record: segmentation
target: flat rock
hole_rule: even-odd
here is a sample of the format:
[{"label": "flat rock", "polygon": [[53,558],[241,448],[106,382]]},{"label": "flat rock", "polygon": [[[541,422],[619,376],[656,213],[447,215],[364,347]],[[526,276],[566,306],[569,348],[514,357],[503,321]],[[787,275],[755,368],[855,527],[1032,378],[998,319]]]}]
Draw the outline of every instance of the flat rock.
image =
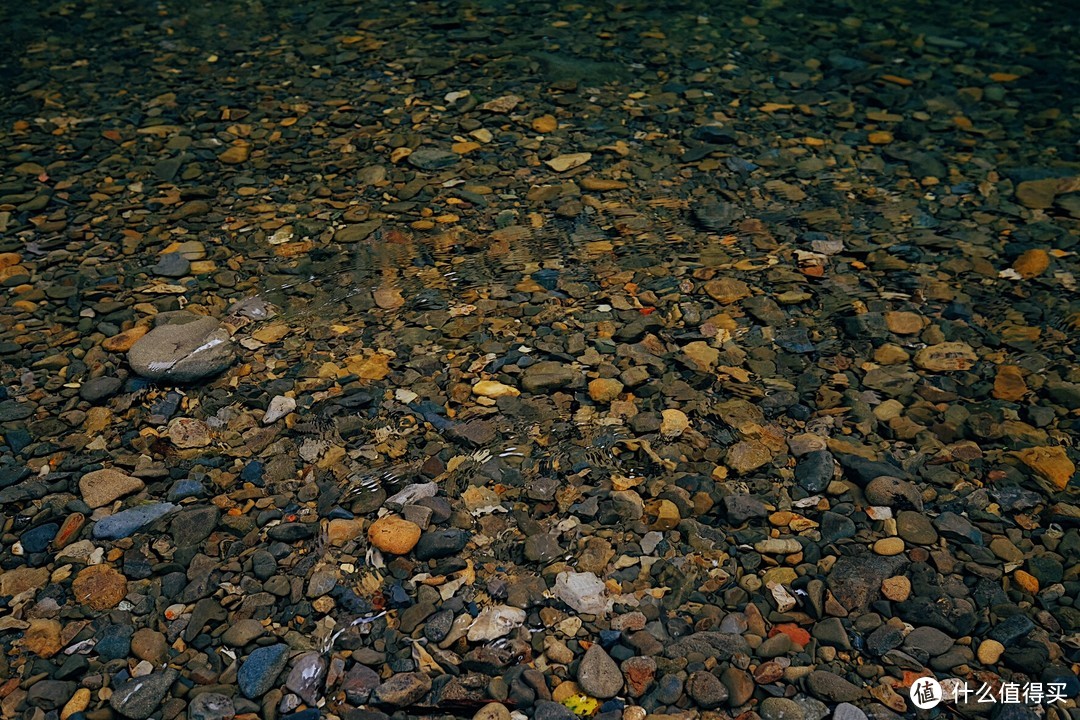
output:
[{"label": "flat rock", "polygon": [[215,319],[186,313],[187,318],[174,319],[167,324],[159,325],[136,341],[127,354],[130,365],[137,374],[150,379],[184,383],[194,382],[221,373],[233,363],[235,355],[228,331]]},{"label": "flat rock", "polygon": [[178,671],[170,668],[159,672],[153,672],[148,675],[131,679],[115,688],[109,702],[110,706],[117,712],[134,720],[144,720],[154,714],[179,675]]},{"label": "flat rock", "polygon": [[865,693],[862,689],[845,679],[833,673],[819,670],[810,673],[806,678],[807,688],[815,696],[829,702],[854,702],[864,697]]},{"label": "flat rock", "polygon": [[79,480],[79,488],[83,501],[91,508],[103,507],[128,494],[142,490],[145,486],[143,481],[114,468],[105,468],[84,474]]},{"label": "flat rock", "polygon": [[521,379],[522,389],[530,393],[538,393],[567,387],[580,377],[580,373],[573,368],[554,361],[541,361],[529,366],[523,373]]},{"label": "flat rock", "polygon": [[115,514],[94,523],[92,535],[96,539],[114,540],[128,537],[152,522],[176,510],[178,506],[172,503],[165,502],[138,506]]}]

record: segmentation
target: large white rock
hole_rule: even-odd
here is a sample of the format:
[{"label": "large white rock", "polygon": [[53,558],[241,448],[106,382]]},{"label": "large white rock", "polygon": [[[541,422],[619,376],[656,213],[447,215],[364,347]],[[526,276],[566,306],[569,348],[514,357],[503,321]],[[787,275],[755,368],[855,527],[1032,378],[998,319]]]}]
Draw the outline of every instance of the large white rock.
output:
[{"label": "large white rock", "polygon": [[609,602],[605,585],[593,572],[580,573],[568,571],[558,573],[553,590],[555,596],[580,613],[599,615],[605,614],[608,610]]}]

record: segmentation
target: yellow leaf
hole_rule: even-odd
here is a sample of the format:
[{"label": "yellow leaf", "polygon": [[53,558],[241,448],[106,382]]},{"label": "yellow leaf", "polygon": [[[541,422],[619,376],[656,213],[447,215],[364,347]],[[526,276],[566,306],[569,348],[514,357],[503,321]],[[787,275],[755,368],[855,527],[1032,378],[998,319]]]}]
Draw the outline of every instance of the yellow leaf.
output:
[{"label": "yellow leaf", "polygon": [[591,716],[597,713],[600,706],[599,700],[580,693],[566,698],[563,702],[564,706],[571,710],[575,714],[581,716]]}]

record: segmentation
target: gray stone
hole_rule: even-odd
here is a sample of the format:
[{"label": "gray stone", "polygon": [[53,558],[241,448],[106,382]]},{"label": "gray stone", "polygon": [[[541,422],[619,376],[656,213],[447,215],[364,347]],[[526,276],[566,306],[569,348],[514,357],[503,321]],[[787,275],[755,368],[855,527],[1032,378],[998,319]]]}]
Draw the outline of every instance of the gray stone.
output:
[{"label": "gray stone", "polygon": [[174,252],[161,255],[158,261],[151,269],[154,274],[162,277],[179,278],[189,274],[191,267],[191,262],[180,253]]},{"label": "gray stone", "polygon": [[932,657],[943,654],[953,647],[955,640],[945,633],[933,627],[924,626],[915,629],[906,636],[904,643],[904,648],[920,650]]},{"label": "gray stone", "polygon": [[671,643],[665,648],[664,655],[669,658],[678,658],[685,657],[691,653],[696,653],[722,661],[727,660],[736,653],[750,654],[750,648],[746,640],[739,635],[709,631],[695,633]]},{"label": "gray stone", "polygon": [[618,666],[614,661],[599,644],[592,644],[579,664],[577,672],[577,681],[583,691],[594,697],[605,699],[615,697],[623,688],[623,676]]},{"label": "gray stone", "polygon": [[99,521],[94,525],[92,534],[95,539],[115,540],[128,537],[145,526],[175,510],[178,506],[172,503],[165,502],[138,506],[115,514]]},{"label": "gray stone", "polygon": [[885,579],[894,575],[907,561],[902,556],[884,557],[870,554],[844,555],[838,559],[828,577],[829,588],[842,605],[849,611],[865,610],[871,601],[878,598],[881,584]]},{"label": "gray stone", "polygon": [[198,316],[190,313],[177,313],[187,318],[172,317],[169,322],[157,326],[137,341],[128,352],[128,360],[133,370],[141,376],[156,380],[165,380],[182,383],[193,382],[222,372],[233,363],[235,355],[228,331],[214,318]]},{"label": "gray stone", "polygon": [[300,697],[306,704],[314,706],[321,697],[322,686],[326,676],[327,664],[321,653],[317,652],[307,652],[297,658],[286,680],[286,687]]},{"label": "gray stone", "polygon": [[276,644],[270,646],[257,648],[251,653],[241,666],[237,674],[237,682],[244,696],[253,699],[261,697],[275,686],[278,676],[286,666],[288,660],[289,648],[284,644]]},{"label": "gray stone", "polygon": [[350,244],[360,242],[366,239],[381,226],[382,220],[370,220],[364,222],[348,225],[335,231],[333,237],[334,241],[346,244]]},{"label": "gray stone", "polygon": [[430,171],[442,169],[457,164],[461,158],[458,155],[452,152],[435,148],[425,148],[418,148],[410,154],[407,159],[410,165],[425,171]]},{"label": "gray stone", "polygon": [[254,619],[248,618],[233,622],[225,631],[222,636],[222,641],[226,645],[237,648],[241,648],[251,642],[262,636],[266,631],[261,622]]},{"label": "gray stone", "polygon": [[820,641],[822,644],[843,649],[850,649],[851,645],[845,628],[842,621],[838,618],[826,618],[815,625],[812,632],[813,637]]},{"label": "gray stone", "polygon": [[916,545],[934,545],[938,539],[938,534],[930,520],[923,513],[912,510],[901,510],[897,516],[897,535],[907,542]]},{"label": "gray stone", "polygon": [[197,694],[190,702],[187,709],[188,720],[229,720],[235,716],[236,712],[232,698],[223,694],[211,692]]},{"label": "gray stone", "polygon": [[867,715],[859,708],[849,703],[840,703],[835,709],[833,713],[832,720],[867,720]]},{"label": "gray stone", "polygon": [[80,397],[88,402],[95,403],[113,396],[119,391],[123,384],[119,378],[103,376],[88,380],[81,385],[79,389]]},{"label": "gray stone", "polygon": [[699,707],[708,710],[716,708],[725,703],[729,697],[729,693],[723,682],[712,673],[707,671],[696,671],[690,675],[686,684],[686,691]]},{"label": "gray stone", "polygon": [[976,528],[965,518],[955,513],[946,511],[933,520],[933,525],[941,535],[948,539],[966,543],[972,543],[978,545],[983,545],[982,532]]},{"label": "gray stone", "polygon": [[530,366],[522,373],[521,384],[524,391],[531,393],[542,393],[547,391],[560,389],[570,385],[581,377],[581,373],[573,368],[554,361],[541,361]]},{"label": "gray stone", "polygon": [[818,670],[810,673],[806,679],[807,686],[811,694],[826,701],[833,702],[853,702],[860,699],[864,696],[864,690],[843,678],[831,672]]},{"label": "gray stone", "polygon": [[159,706],[180,673],[171,668],[160,672],[153,672],[148,675],[131,679],[115,689],[109,701],[112,708],[119,713],[133,720],[144,720],[150,717]]},{"label": "gray stone", "polygon": [[374,690],[372,700],[377,703],[397,707],[402,707],[414,704],[422,698],[431,688],[431,680],[426,674],[418,672],[396,673]]},{"label": "gray stone", "polygon": [[769,697],[762,701],[760,708],[760,714],[763,720],[804,720],[804,713],[802,708],[791,699],[782,697]]},{"label": "gray stone", "polygon": [[896,510],[908,508],[920,511],[924,508],[921,494],[916,486],[911,482],[891,476],[881,476],[868,483],[864,491],[867,499],[872,505],[891,507]]},{"label": "gray stone", "polygon": [[834,477],[835,468],[834,458],[828,450],[811,451],[798,460],[795,470],[795,478],[799,485],[809,493],[813,494],[822,493]]}]

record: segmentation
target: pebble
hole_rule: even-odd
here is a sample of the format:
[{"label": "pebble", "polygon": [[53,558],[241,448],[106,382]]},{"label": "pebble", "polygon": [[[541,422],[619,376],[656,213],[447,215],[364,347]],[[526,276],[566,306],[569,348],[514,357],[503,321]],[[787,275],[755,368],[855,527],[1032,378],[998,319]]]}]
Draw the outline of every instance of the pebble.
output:
[{"label": "pebble", "polygon": [[[1,107],[8,159],[0,186],[0,358],[8,371],[0,390],[0,636],[0,716],[13,717],[271,718],[369,720],[441,711],[480,718],[638,720],[714,715],[882,720],[912,713],[906,686],[920,673],[989,681],[1062,678],[1076,692],[1078,509],[1075,497],[1080,378],[1069,342],[1077,329],[1075,259],[1080,180],[1063,149],[1072,107],[1053,77],[1077,74],[1060,32],[1034,36],[1019,6],[974,27],[931,5],[919,16],[934,32],[869,53],[859,28],[895,28],[895,13],[873,6],[835,22],[847,32],[803,32],[790,7],[665,8],[662,24],[640,7],[589,7],[588,24],[555,9],[507,4],[460,18],[448,2],[412,11],[372,3],[373,25],[305,9],[285,24],[221,3],[211,18],[230,38],[204,52],[206,23],[136,3],[125,14],[85,13],[40,35],[13,35],[19,73]],[[33,4],[6,7],[12,27],[35,27]],[[996,49],[976,72],[954,60],[979,46]],[[289,74],[288,98],[265,91]],[[1052,53],[1058,74],[1032,64]],[[721,115],[716,98],[741,99]]]},{"label": "pebble", "polygon": [[394,707],[405,707],[418,702],[431,688],[432,684],[430,679],[426,674],[415,672],[406,672],[393,675],[376,688],[372,696],[374,702]]},{"label": "pebble", "polygon": [[149,379],[185,383],[194,382],[220,373],[234,363],[235,355],[228,333],[218,321],[212,318],[183,313],[178,317],[171,318],[166,324],[160,324],[137,340],[128,352],[127,356],[133,370],[140,375]]},{"label": "pebble", "polygon": [[421,528],[414,523],[396,516],[388,515],[377,520],[368,528],[368,540],[377,548],[385,552],[400,555],[408,554],[417,544],[421,537]]},{"label": "pebble", "polygon": [[588,649],[579,663],[576,676],[577,681],[584,692],[591,696],[603,699],[612,698],[619,694],[623,687],[623,676],[619,667],[604,650],[599,644],[593,644]]},{"label": "pebble", "polygon": [[79,488],[83,501],[91,508],[103,507],[128,494],[142,490],[145,486],[143,481],[112,468],[106,468],[85,473],[79,480]]},{"label": "pebble", "polygon": [[109,701],[110,706],[117,712],[134,720],[144,720],[154,714],[164,699],[170,688],[179,675],[177,670],[169,668],[163,671],[151,673],[142,677],[131,679],[114,689]]},{"label": "pebble", "polygon": [[995,665],[999,660],[1005,651],[1005,646],[1001,643],[992,639],[987,639],[978,644],[977,658],[981,664],[989,666]]},{"label": "pebble", "polygon": [[176,510],[178,506],[171,503],[154,503],[138,506],[122,511],[96,522],[93,527],[93,538],[101,540],[115,540],[128,537],[156,520]]},{"label": "pebble", "polygon": [[281,643],[257,648],[250,653],[240,666],[236,677],[239,688],[245,697],[252,699],[259,698],[268,692],[276,685],[278,676],[285,668],[288,661],[289,649],[287,645]]},{"label": "pebble", "polygon": [[760,706],[760,714],[763,720],[805,720],[805,715],[801,706],[789,698],[777,697],[764,698]]}]

